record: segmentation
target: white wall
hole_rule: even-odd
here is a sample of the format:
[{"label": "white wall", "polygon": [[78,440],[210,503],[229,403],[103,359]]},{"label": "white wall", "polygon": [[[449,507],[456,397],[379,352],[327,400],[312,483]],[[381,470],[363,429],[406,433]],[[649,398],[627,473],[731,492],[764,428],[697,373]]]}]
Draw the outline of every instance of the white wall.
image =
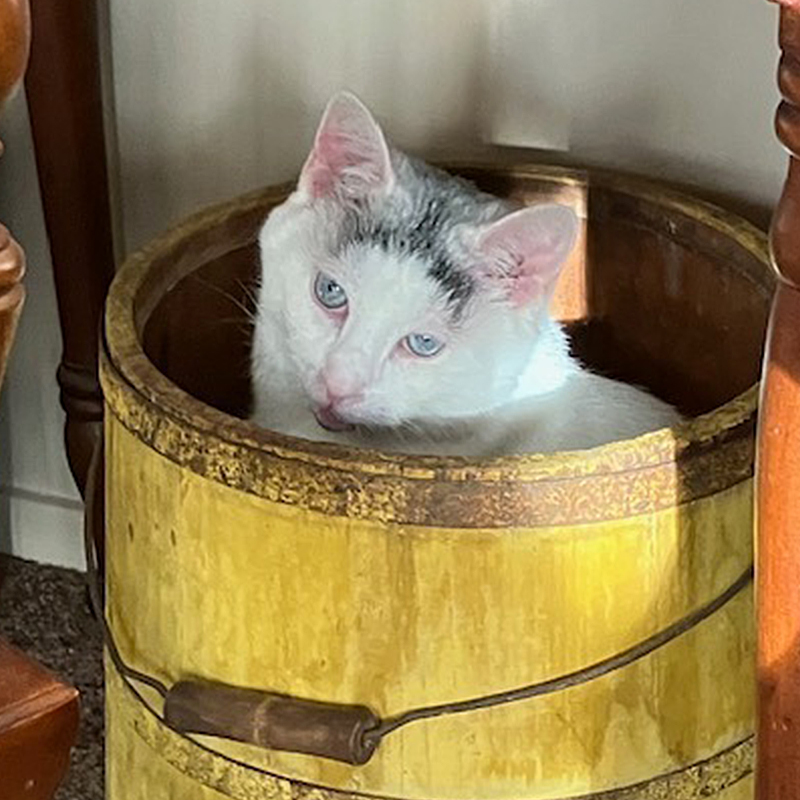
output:
[{"label": "white wall", "polygon": [[486,0],[492,10],[494,55],[493,60],[494,136],[513,144],[525,144],[525,129],[541,127],[558,145],[567,146],[576,158],[688,182],[731,193],[760,203],[774,202],[785,171],[785,157],[773,137],[772,121],[778,97],[775,81],[777,54],[777,8],[758,0]]},{"label": "white wall", "polygon": [[137,0],[133,3],[116,0],[111,7],[111,18],[125,222],[128,243],[135,246],[192,207],[274,181],[288,179],[298,168],[326,99],[339,87],[350,87],[379,112],[398,141],[406,145],[466,138],[475,127],[472,110],[478,96],[482,33],[482,0],[266,0]]},{"label": "white wall", "polygon": [[111,17],[127,242],[134,247],[189,209],[293,174],[303,159],[325,99],[340,86],[353,89],[374,109],[398,144],[425,152],[467,148],[484,137],[501,144],[561,147],[579,158],[695,182],[769,203],[783,178],[784,159],[770,132],[775,104],[776,10],[760,0],[363,0],[112,0]]},{"label": "white wall", "polygon": [[[781,184],[786,159],[772,136],[777,11],[758,0],[396,0],[111,0],[110,18],[115,80],[123,229],[129,250],[194,208],[292,175],[304,158],[325,99],[340,86],[354,90],[374,109],[397,144],[422,152],[469,152],[485,141],[506,145],[562,148],[580,159],[686,181],[760,203],[772,203]],[[0,412],[0,496],[17,498],[10,531],[0,534],[0,545],[47,560],[74,561],[77,511],[61,448],[61,423],[54,378],[59,342],[22,103],[16,103],[0,128],[10,152],[0,170],[0,217],[13,225],[31,255],[30,297]],[[53,499],[37,505],[34,492]]]}]

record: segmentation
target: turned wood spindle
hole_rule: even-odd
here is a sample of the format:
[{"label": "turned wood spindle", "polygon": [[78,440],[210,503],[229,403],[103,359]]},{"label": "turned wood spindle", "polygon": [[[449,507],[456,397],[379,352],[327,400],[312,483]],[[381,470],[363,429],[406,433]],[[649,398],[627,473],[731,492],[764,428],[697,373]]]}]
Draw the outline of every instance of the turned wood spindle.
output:
[{"label": "turned wood spindle", "polygon": [[[67,772],[71,750],[77,734],[79,711],[78,692],[72,687],[63,683],[35,662],[0,639],[0,797],[33,800],[50,800]],[[0,0],[0,109],[21,79],[28,59],[30,30],[27,0]],[[24,289],[21,283],[25,265],[23,252],[4,226],[0,224],[0,385],[24,299]]]},{"label": "turned wood spindle", "polygon": [[0,107],[4,103],[22,78],[28,60],[30,41],[30,18],[27,0],[3,0],[0,4]]},{"label": "turned wood spindle", "polygon": [[[3,381],[6,366],[24,300],[25,292],[21,280],[24,274],[25,262],[23,251],[11,236],[7,229],[0,223],[0,387]],[[1,0],[0,5],[0,109],[21,79],[28,61],[30,34],[30,24],[27,0]],[[0,156],[4,145],[0,141]]]},{"label": "turned wood spindle", "polygon": [[756,786],[757,800],[800,800],[800,160],[800,1],[781,0],[780,43],[783,52],[779,70],[779,85],[783,98],[776,116],[776,131],[791,155],[787,181],[773,219],[771,241],[775,265],[781,277],[774,301],[765,358],[760,415],[757,472],[756,533],[757,537],[758,709]]},{"label": "turned wood spindle", "polygon": [[97,374],[99,322],[108,286],[115,272],[103,116],[99,46],[97,0],[32,0],[33,41],[26,85],[44,211],[51,251],[63,341],[63,353],[57,376],[66,417],[65,440],[70,467],[79,489],[83,494],[90,460],[99,437],[102,420],[102,397]]}]

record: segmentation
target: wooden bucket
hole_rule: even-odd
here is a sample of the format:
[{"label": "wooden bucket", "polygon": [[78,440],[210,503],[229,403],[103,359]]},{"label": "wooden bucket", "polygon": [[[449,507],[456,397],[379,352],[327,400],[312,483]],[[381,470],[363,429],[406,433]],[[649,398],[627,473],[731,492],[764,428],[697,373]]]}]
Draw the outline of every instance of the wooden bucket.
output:
[{"label": "wooden bucket", "polygon": [[752,793],[753,657],[751,570],[753,435],[761,350],[772,287],[765,237],[739,218],[660,186],[611,174],[522,166],[460,169],[487,189],[533,201],[552,196],[573,204],[589,223],[556,298],[558,313],[575,328],[576,350],[603,371],[647,385],[698,418],[685,426],[586,451],[484,461],[389,455],[297,440],[256,428],[241,418],[247,408],[248,290],[258,267],[255,236],[266,211],[284,198],[290,187],[273,188],[202,212],[129,259],[116,278],[108,299],[101,373],[105,395],[106,597],[108,624],[125,663],[169,685],[185,678],[200,679],[332,703],[364,705],[386,720],[409,709],[483,697],[534,684],[529,699],[415,721],[385,736],[367,763],[360,765],[174,730],[164,722],[159,694],[107,664],[108,796],[112,800],[158,800],[387,797],[396,798],[746,798]]}]

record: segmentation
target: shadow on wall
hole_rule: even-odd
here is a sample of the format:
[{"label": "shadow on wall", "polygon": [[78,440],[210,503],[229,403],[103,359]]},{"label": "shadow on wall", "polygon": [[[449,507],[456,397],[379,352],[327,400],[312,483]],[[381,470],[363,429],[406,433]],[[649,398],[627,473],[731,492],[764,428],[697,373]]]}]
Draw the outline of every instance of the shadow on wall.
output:
[{"label": "shadow on wall", "polygon": [[618,0],[601,4],[589,0],[561,3],[551,1],[498,0],[490,5],[491,33],[488,51],[491,112],[486,134],[497,143],[510,146],[541,148],[549,135],[549,146],[571,151],[573,160],[648,173],[656,177],[689,182],[766,204],[773,203],[782,181],[784,165],[780,148],[773,145],[772,118],[778,98],[774,83],[776,13],[767,4],[743,4],[733,7],[725,0],[711,0],[700,4],[687,0]]},{"label": "shadow on wall", "polygon": [[698,4],[685,0],[666,5],[660,0],[616,0],[612,3],[511,0],[445,0],[379,4],[349,0],[252,3],[248,0],[198,4],[190,0],[141,0],[135,4],[116,3],[111,9],[124,221],[129,248],[135,248],[196,207],[294,176],[307,152],[325,100],[342,87],[355,91],[375,112],[394,142],[415,152],[451,156],[479,152],[489,144],[570,150],[573,158],[652,173],[660,177],[697,182],[766,203],[776,194],[784,171],[781,150],[770,146],[774,100],[774,55],[768,47],[751,45],[774,40],[775,13],[754,3],[733,10],[722,0]]},{"label": "shadow on wall", "polygon": [[[340,88],[350,88],[371,107],[397,145],[417,151],[445,150],[449,153],[478,140],[476,114],[481,104],[482,13],[480,0],[444,0],[438,3],[378,4],[337,1],[321,5],[316,2],[254,4],[246,0],[210,6],[201,15],[185,0],[166,4],[145,0],[134,10],[128,3],[111,6],[122,189],[127,245],[132,250],[196,207],[295,176],[311,146],[314,132],[327,99]],[[206,46],[213,32],[214,48]]]}]

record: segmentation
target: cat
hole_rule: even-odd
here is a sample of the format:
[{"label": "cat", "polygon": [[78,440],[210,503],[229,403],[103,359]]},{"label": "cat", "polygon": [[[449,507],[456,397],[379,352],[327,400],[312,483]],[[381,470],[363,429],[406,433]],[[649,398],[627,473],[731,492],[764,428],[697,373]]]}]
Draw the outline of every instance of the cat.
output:
[{"label": "cat", "polygon": [[300,437],[403,452],[474,457],[588,448],[675,424],[680,418],[674,408],[636,387],[593,374],[570,356],[567,336],[547,311],[555,283],[577,240],[578,218],[570,208],[552,203],[525,208],[481,192],[467,182],[391,148],[370,111],[353,95],[343,91],[329,101],[293,194],[269,214],[259,234],[261,273],[257,296],[251,364],[254,395],[253,421],[272,430]]}]

